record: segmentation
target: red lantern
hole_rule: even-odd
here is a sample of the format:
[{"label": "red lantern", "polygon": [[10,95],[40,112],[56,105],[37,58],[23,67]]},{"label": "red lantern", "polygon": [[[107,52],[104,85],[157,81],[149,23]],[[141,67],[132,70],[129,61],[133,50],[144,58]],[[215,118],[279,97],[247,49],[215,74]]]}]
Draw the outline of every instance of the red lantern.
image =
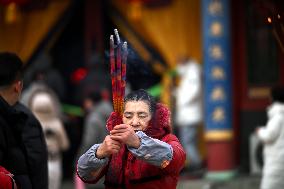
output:
[{"label": "red lantern", "polygon": [[76,84],[78,84],[87,76],[88,72],[85,68],[79,68],[75,70],[71,75],[71,81]]}]

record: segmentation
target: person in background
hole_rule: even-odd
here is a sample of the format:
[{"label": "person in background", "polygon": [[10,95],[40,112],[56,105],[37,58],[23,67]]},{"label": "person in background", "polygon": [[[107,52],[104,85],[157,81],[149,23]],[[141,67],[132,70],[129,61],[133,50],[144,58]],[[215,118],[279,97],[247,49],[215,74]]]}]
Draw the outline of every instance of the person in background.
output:
[{"label": "person in background", "polygon": [[[23,75],[23,63],[19,57],[16,54],[8,52],[0,52],[0,166],[9,171],[13,176],[18,188],[25,189],[48,189],[47,162],[47,155],[46,144],[43,137],[42,129],[38,121],[31,112],[30,110],[20,103],[18,101],[22,91],[23,85],[22,77]],[[5,182],[1,180],[1,184]]]},{"label": "person in background", "polygon": [[84,101],[84,106],[87,114],[84,127],[82,143],[80,149],[80,154],[84,152],[92,146],[93,144],[101,142],[105,137],[108,133],[106,128],[105,125],[105,121],[106,123],[108,117],[112,111],[112,105],[110,101],[108,91],[104,89],[100,91],[95,91],[90,94]]},{"label": "person in background", "polygon": [[57,108],[55,99],[54,94],[46,88],[45,90],[38,90],[34,92],[29,100],[29,106],[31,110],[35,115],[40,122],[42,126],[48,151],[48,171],[49,185],[49,189],[59,189],[61,185],[62,177],[62,152],[68,149],[69,145],[69,141],[67,136],[62,122],[57,113],[56,108]]},{"label": "person in background", "polygon": [[103,176],[105,176],[105,183],[106,188],[149,188],[161,188],[166,187],[170,189],[176,188],[179,174],[184,165],[186,156],[184,151],[176,136],[171,133],[170,110],[160,103],[156,103],[153,97],[149,95],[146,91],[141,89],[137,91],[132,92],[125,97],[124,102],[124,109],[122,117],[115,112],[111,114],[107,122],[107,127],[110,133],[105,138],[101,144],[95,144],[79,158],[77,166],[77,174],[84,182],[91,183],[95,183]]},{"label": "person in background", "polygon": [[202,72],[200,64],[193,60],[186,58],[180,59],[177,67],[177,72],[180,78],[180,82],[176,90],[176,115],[175,120],[177,124],[178,128],[179,138],[182,144],[186,151],[187,157],[185,170],[191,172],[199,170],[202,168],[202,161],[197,146],[198,142],[197,136],[198,132],[198,128],[201,124],[203,119],[202,86]]},{"label": "person in background", "polygon": [[[108,117],[112,111],[112,105],[110,101],[108,89],[103,89],[102,90],[96,91],[91,92],[84,100],[83,102],[83,106],[86,113],[85,123],[84,126],[81,145],[79,149],[79,153],[80,155],[89,149],[93,144],[101,142],[108,134],[108,132],[105,126]],[[75,175],[75,183],[76,189],[81,189],[85,188],[85,186],[83,182]]]},{"label": "person in background", "polygon": [[284,87],[276,87],[271,89],[271,95],[272,103],[267,109],[268,121],[266,126],[261,127],[257,128],[256,132],[258,137],[264,144],[264,164],[262,177],[260,189],[280,189],[284,188],[284,144]]}]

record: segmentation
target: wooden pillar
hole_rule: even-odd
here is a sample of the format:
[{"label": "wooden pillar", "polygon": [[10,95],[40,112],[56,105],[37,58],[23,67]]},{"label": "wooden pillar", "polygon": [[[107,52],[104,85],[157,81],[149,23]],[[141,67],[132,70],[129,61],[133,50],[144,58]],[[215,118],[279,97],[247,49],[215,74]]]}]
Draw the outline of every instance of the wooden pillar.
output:
[{"label": "wooden pillar", "polygon": [[230,21],[230,0],[202,0],[203,44],[203,58],[204,62],[205,84],[205,123],[206,129],[205,136],[207,148],[208,169],[207,178],[217,180],[225,180],[235,175],[235,160],[233,140],[232,107],[232,85],[231,62]]}]

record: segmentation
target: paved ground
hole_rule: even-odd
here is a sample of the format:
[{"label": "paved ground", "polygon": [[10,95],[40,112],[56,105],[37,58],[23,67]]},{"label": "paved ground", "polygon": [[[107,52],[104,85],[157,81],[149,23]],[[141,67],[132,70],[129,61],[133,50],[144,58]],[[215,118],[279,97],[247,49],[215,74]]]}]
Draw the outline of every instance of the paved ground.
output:
[{"label": "paved ground", "polygon": [[234,178],[228,181],[219,182],[213,181],[209,181],[204,179],[194,180],[181,180],[178,185],[178,189],[259,189],[260,179],[262,177],[258,176],[255,176],[243,175]]},{"label": "paved ground", "polygon": [[[259,189],[260,178],[262,178],[260,176],[242,175],[240,175],[228,181],[221,182],[211,181],[203,179],[194,179],[196,180],[188,179],[180,179],[177,189]],[[63,183],[62,189],[75,189],[73,184],[71,180],[65,180]],[[103,183],[99,183],[95,185],[91,185],[93,186],[87,188],[96,189],[102,189],[104,188],[102,184]]]}]

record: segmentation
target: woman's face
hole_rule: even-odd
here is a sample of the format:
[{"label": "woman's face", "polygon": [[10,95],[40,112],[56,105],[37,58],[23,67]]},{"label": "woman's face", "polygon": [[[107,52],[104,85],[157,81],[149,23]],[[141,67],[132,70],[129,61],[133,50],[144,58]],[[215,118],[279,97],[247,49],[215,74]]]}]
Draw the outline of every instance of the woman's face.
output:
[{"label": "woman's face", "polygon": [[134,129],[136,131],[142,131],[146,129],[152,117],[150,112],[149,105],[143,101],[130,101],[126,102],[124,111],[123,116],[123,123],[131,125]]}]

